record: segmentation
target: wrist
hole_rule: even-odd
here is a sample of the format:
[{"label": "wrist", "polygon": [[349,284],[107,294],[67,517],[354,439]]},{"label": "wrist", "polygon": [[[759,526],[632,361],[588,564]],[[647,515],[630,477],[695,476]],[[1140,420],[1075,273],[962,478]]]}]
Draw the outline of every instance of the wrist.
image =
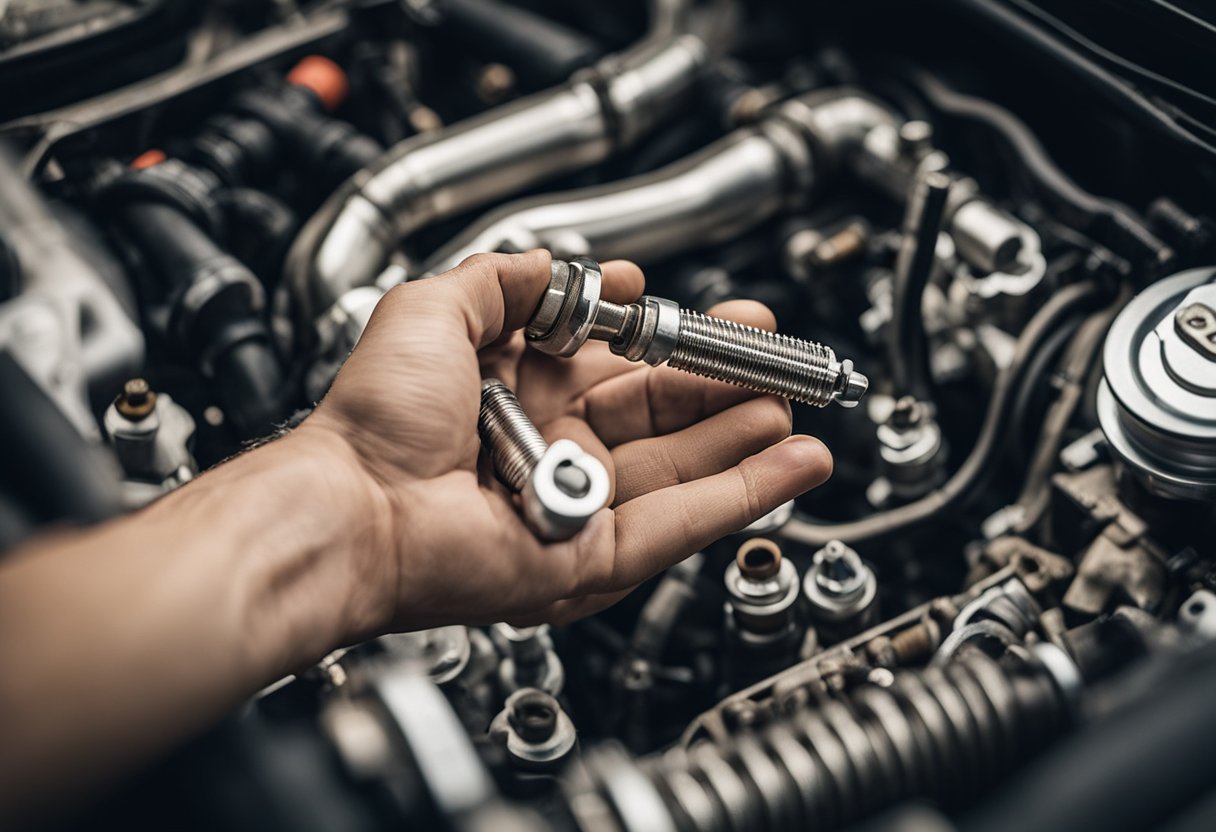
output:
[{"label": "wrist", "polygon": [[310,462],[308,509],[325,518],[319,531],[328,543],[327,561],[341,573],[334,590],[334,601],[340,601],[340,643],[349,643],[375,636],[389,627],[397,608],[399,525],[402,509],[386,485],[378,481],[347,436],[328,422],[328,414],[318,410],[281,441],[284,451],[293,457]]},{"label": "wrist", "polygon": [[183,533],[190,528],[202,529],[202,556],[222,558],[228,564],[224,578],[230,603],[217,612],[229,621],[229,642],[234,644],[252,684],[259,685],[310,664],[338,646],[369,637],[388,625],[392,599],[384,589],[395,585],[396,576],[387,570],[394,560],[382,556],[385,548],[383,499],[368,482],[342,439],[306,422],[291,433],[220,466],[153,507],[152,514]]}]

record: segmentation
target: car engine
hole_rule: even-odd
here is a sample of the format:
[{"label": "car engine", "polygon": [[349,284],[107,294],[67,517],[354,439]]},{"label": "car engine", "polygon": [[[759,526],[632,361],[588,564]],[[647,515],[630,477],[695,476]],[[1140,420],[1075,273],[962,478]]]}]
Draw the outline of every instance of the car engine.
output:
[{"label": "car engine", "polygon": [[[652,579],[609,610],[562,627],[462,626],[391,635],[344,649],[266,689],[217,727],[153,765],[88,811],[88,827],[726,832],[787,829],[947,830],[1216,829],[1216,213],[1216,84],[1202,63],[1216,43],[1216,11],[1197,0],[957,0],[797,3],[790,0],[7,0],[0,12],[0,552],[57,523],[94,523],[146,505],[248,446],[292,429],[322,397],[390,287],[440,274],[474,253],[550,249],[566,290],[528,338],[557,353],[594,334],[631,359],[668,363],[795,399],[794,429],[821,437],[836,459],[831,481]],[[597,260],[637,261],[656,301],[625,310],[588,296]],[[783,337],[725,333],[704,310],[737,297],[760,300],[775,311]],[[579,517],[541,506],[537,533],[572,534]]]}]

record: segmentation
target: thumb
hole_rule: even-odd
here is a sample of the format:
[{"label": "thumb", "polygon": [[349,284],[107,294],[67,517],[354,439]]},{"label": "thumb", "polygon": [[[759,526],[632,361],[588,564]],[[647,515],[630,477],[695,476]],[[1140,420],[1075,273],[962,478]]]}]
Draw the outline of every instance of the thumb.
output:
[{"label": "thumb", "polygon": [[552,258],[548,251],[534,250],[520,254],[479,254],[471,256],[447,273],[426,281],[428,290],[444,294],[449,300],[443,306],[464,322],[470,341],[476,349],[495,341],[503,331],[513,331],[524,327],[536,309],[549,282]]}]

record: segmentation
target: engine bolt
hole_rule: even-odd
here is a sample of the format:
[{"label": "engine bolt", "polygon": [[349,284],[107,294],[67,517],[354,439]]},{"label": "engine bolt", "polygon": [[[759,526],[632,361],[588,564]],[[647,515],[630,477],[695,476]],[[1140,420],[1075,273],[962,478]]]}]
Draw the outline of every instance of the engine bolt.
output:
[{"label": "engine bolt", "polygon": [[142,378],[135,378],[126,382],[122,392],[115,402],[116,409],[122,416],[133,421],[139,421],[146,417],[156,408],[156,394],[151,389],[147,381]]},{"label": "engine bolt", "polygon": [[803,581],[803,593],[809,603],[812,615],[820,623],[823,637],[834,639],[861,630],[876,615],[877,581],[875,574],[861,559],[855,551],[840,541],[832,540],[814,554],[812,564]]},{"label": "engine bolt", "polygon": [[480,438],[490,455],[499,478],[509,487],[522,495],[525,520],[537,535],[547,541],[565,540],[578,533],[590,517],[606,505],[609,493],[609,478],[602,464],[571,440],[559,440],[549,446],[523,410],[516,395],[499,379],[485,379],[482,385],[479,425]]},{"label": "engine bolt", "polygon": [[570,357],[590,338],[607,341],[612,351],[632,361],[642,361],[655,366],[664,363],[681,370],[760,392],[822,407],[834,400],[847,407],[855,406],[868,390],[868,378],[854,369],[852,360],[837,361],[834,351],[821,344],[763,330],[681,308],[672,301],[646,295],[628,306],[601,300],[602,273],[598,264],[589,258],[577,258],[569,262],[553,260],[550,285],[525,331],[529,341],[543,352]]}]

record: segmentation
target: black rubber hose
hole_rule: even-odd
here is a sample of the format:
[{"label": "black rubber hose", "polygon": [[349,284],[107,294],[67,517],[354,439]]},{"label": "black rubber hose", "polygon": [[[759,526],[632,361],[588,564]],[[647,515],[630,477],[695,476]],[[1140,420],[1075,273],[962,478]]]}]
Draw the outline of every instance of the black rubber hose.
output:
[{"label": "black rubber hose", "polygon": [[87,441],[9,352],[0,350],[0,387],[4,400],[0,410],[0,479],[5,493],[20,497],[23,507],[39,520],[45,522],[60,520],[90,523],[106,519],[120,512],[120,486],[117,469],[98,446]]},{"label": "black rubber hose", "polygon": [[1078,79],[1122,111],[1140,125],[1163,133],[1184,147],[1210,157],[1216,156],[1216,148],[1179,125],[1173,118],[1131,84],[1070,47],[1042,28],[1032,23],[996,0],[950,0],[950,5],[959,8],[987,21],[1003,32],[1011,35]]},{"label": "black rubber hose", "polygon": [[226,225],[229,230],[228,247],[237,258],[248,264],[264,283],[268,290],[273,288],[280,276],[283,262],[298,226],[297,216],[284,202],[269,194],[254,189],[232,188],[217,193],[216,202],[226,219]]},{"label": "black rubber hose", "polygon": [[1186,672],[1172,673],[1135,705],[1090,726],[1043,760],[961,828],[967,832],[1010,832],[1033,829],[1037,832],[1069,832],[1080,829],[1101,829],[1110,832],[1153,829],[1216,786],[1216,704],[1216,654],[1210,646],[1190,659]]},{"label": "black rubber hose", "polygon": [[930,362],[930,348],[923,315],[924,295],[935,267],[937,244],[950,191],[950,180],[946,175],[934,172],[922,177],[913,191],[903,229],[903,238],[896,265],[893,292],[893,312],[889,337],[889,354],[896,396],[912,395],[923,401],[931,400],[932,378]]},{"label": "black rubber hose", "polygon": [[233,103],[235,111],[263,122],[278,140],[281,152],[308,171],[308,186],[321,195],[327,195],[346,179],[374,162],[384,152],[380,144],[350,124],[330,116],[315,93],[299,85],[288,85],[281,88],[253,89],[237,97]]},{"label": "black rubber hose", "polygon": [[19,293],[22,282],[22,273],[20,264],[12,248],[7,242],[0,232],[0,304],[14,297]]},{"label": "black rubber hose", "polygon": [[151,202],[126,205],[121,210],[124,229],[134,241],[154,272],[163,279],[170,289],[189,284],[202,265],[226,256],[210,236],[175,206]]},{"label": "black rubber hose", "polygon": [[1057,219],[1091,237],[1135,264],[1144,271],[1146,281],[1160,274],[1171,262],[1174,253],[1128,207],[1114,200],[1095,196],[1081,188],[1059,168],[1027,125],[1009,111],[989,101],[954,91],[924,70],[909,68],[902,74],[936,110],[948,116],[972,121],[987,127],[1005,144],[1021,165],[1021,172],[1030,177],[1035,192],[1048,206]]},{"label": "black rubber hose", "polygon": [[1039,350],[1063,322],[1094,302],[1100,295],[1098,286],[1091,281],[1063,287],[1041,306],[1019,337],[1011,362],[998,377],[979,436],[971,452],[961,466],[942,487],[911,503],[855,521],[840,523],[817,523],[797,513],[779,532],[783,538],[820,548],[832,539],[854,544],[871,541],[906,531],[961,505],[978,491],[982,479],[988,474],[1006,433],[1014,396]]},{"label": "black rubber hose", "polygon": [[1110,306],[1092,314],[1079,325],[1068,346],[1058,373],[1059,384],[1056,399],[1043,420],[1038,444],[1033,453],[1016,505],[1021,506],[1022,512],[1015,529],[1023,534],[1033,527],[1044,514],[1049,501],[1048,481],[1063,443],[1066,429],[1085,399],[1087,384],[1111,323],[1132,296],[1126,289]]},{"label": "black rubber hose", "polygon": [[285,376],[274,349],[269,329],[262,315],[262,286],[244,265],[225,252],[188,217],[172,206],[155,203],[134,203],[119,209],[123,226],[148,261],[151,270],[163,282],[171,309],[168,334],[181,351],[195,360],[203,374],[208,378],[240,434],[248,437],[265,435],[284,414]]},{"label": "black rubber hose", "polygon": [[442,0],[438,7],[444,28],[450,28],[471,51],[486,59],[503,63],[510,67],[526,88],[538,89],[565,81],[575,70],[591,64],[603,51],[596,41],[556,21],[536,14],[523,8],[494,0]]}]

